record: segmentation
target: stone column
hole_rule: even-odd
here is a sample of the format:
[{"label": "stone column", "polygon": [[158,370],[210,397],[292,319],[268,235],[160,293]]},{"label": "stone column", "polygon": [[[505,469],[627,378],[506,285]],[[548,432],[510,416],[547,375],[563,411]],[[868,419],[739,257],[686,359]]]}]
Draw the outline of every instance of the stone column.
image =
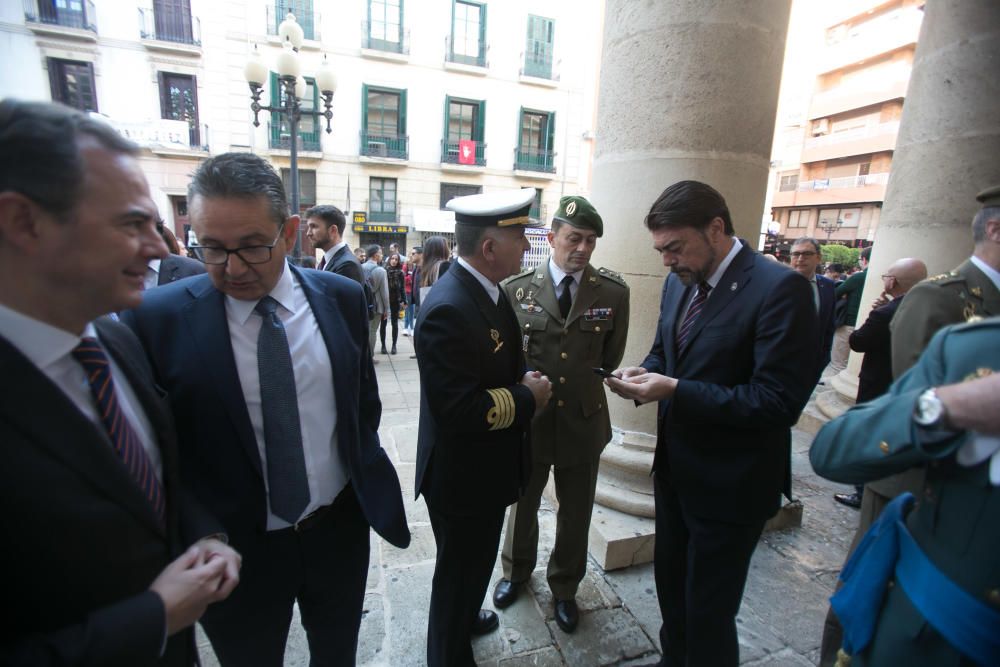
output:
[{"label": "stone column", "polygon": [[[858,323],[864,322],[871,303],[881,291],[881,275],[889,265],[903,256],[923,259],[931,276],[951,270],[971,254],[972,246],[970,223],[979,206],[974,197],[982,189],[1000,183],[1000,80],[1000,4],[994,0],[928,0],[916,49],[885,201],[876,235]],[[854,403],[861,355],[852,354],[851,364],[832,382],[843,403]],[[838,411],[822,405],[824,412],[834,416]]]},{"label": "stone column", "polygon": [[[709,3],[692,0],[661,0],[654,2],[607,0],[597,120],[592,199],[605,222],[605,234],[598,244],[594,262],[622,273],[631,288],[631,323],[624,365],[639,364],[648,352],[654,336],[665,270],[642,220],[657,196],[669,185],[685,178],[703,181],[718,189],[728,201],[739,236],[756,248],[758,244],[790,4],[789,0],[721,0]],[[609,394],[615,436],[602,458],[590,551],[609,569],[651,559],[651,526],[623,528],[624,534],[645,533],[645,541],[617,550],[610,548],[616,537],[598,532],[621,528],[624,514],[653,517],[652,481],[649,475],[656,434],[656,405],[638,407]]]}]

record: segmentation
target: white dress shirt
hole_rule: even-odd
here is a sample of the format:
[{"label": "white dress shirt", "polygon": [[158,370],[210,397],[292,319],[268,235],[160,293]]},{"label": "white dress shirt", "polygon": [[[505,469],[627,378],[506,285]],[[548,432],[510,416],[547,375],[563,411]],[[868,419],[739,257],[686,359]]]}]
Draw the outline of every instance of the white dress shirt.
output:
[{"label": "white dress shirt", "polygon": [[144,280],[144,289],[148,290],[154,287],[158,286],[161,262],[161,258],[152,258],[148,263],[146,273]]},{"label": "white dress shirt", "polygon": [[347,241],[341,241],[324,252],[324,270],[329,266],[332,261],[335,254],[343,247],[347,245]]},{"label": "white dress shirt", "polygon": [[[321,331],[301,286],[286,265],[276,285],[269,294],[279,305],[276,313],[284,324],[293,367],[310,501],[303,512],[304,516],[332,502],[349,481],[347,468],[338,451],[336,434],[337,416],[331,363]],[[225,300],[230,337],[240,383],[257,443],[262,469],[267,470],[259,374],[257,360],[257,339],[263,319],[255,310],[258,301],[244,301],[227,296]],[[289,527],[289,523],[273,514],[268,497],[267,530],[274,530]],[[264,480],[267,489],[268,481],[265,473]]]},{"label": "white dress shirt", "polygon": [[457,262],[464,268],[471,273],[484,288],[495,305],[499,302],[499,287],[487,278],[477,270],[468,262],[463,257],[458,257]]},{"label": "white dress shirt", "polygon": [[[40,321],[0,304],[0,334],[26,357],[67,396],[86,418],[95,424],[101,433],[108,433],[98,414],[95,400],[82,365],[72,355],[72,350],[81,342],[81,337]],[[158,478],[162,483],[162,460],[152,427],[139,401],[125,376],[110,353],[101,346],[109,360],[117,399],[123,413],[139,439]],[[98,338],[94,324],[88,322],[81,336]]]},{"label": "white dress shirt", "polygon": [[[742,247],[740,240],[733,236],[733,244],[730,250],[715,271],[706,281],[711,287],[707,300],[715,290],[722,277]],[[677,330],[682,325],[692,302],[698,292],[698,285],[695,284],[688,301],[678,319],[676,324]]]},{"label": "white dress shirt", "polygon": [[564,288],[561,284],[566,275],[571,275],[574,279],[570,286],[570,291],[571,299],[575,299],[582,277],[584,269],[578,271],[571,274],[568,274],[559,267],[550,255],[548,264],[557,298],[561,297]]}]

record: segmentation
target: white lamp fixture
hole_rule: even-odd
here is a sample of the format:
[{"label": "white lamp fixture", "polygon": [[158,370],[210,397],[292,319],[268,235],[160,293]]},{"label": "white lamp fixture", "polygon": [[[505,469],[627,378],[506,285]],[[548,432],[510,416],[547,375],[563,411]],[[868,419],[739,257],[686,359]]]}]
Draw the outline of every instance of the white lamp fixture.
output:
[{"label": "white lamp fixture", "polygon": [[293,13],[289,12],[278,28],[278,37],[284,41],[290,41],[292,46],[296,51],[301,48],[304,42],[304,32],[301,26],[297,22]]},{"label": "white lamp fixture", "polygon": [[337,85],[337,79],[332,67],[329,62],[325,54],[324,58],[320,66],[316,76],[316,83],[320,90],[323,94],[330,93],[331,95],[335,92]]}]

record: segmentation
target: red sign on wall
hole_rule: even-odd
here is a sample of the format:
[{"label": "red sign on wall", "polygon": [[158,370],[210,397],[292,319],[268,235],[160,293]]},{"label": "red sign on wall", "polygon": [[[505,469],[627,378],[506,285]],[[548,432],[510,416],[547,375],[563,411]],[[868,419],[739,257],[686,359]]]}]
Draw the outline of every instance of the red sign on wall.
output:
[{"label": "red sign on wall", "polygon": [[476,142],[473,140],[464,139],[459,141],[459,151],[458,162],[461,164],[475,165],[476,161]]}]

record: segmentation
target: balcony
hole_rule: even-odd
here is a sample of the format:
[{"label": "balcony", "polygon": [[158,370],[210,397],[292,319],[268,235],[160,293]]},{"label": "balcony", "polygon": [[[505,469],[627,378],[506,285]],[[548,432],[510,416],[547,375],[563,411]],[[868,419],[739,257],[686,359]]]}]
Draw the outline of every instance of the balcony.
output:
[{"label": "balcony", "polygon": [[514,171],[541,172],[544,178],[550,174],[554,174],[556,169],[554,162],[555,152],[545,150],[520,148],[515,150]]},{"label": "balcony", "polygon": [[889,172],[883,172],[864,175],[800,181],[792,192],[781,188],[773,194],[772,207],[811,206],[834,204],[840,205],[846,203],[884,201]]},{"label": "balcony", "polygon": [[910,68],[906,66],[905,70],[896,70],[892,75],[876,80],[869,80],[862,85],[852,86],[840,86],[815,94],[812,98],[808,115],[809,119],[821,118],[856,109],[862,108],[905,97],[909,80]]},{"label": "balcony", "polygon": [[[321,14],[317,12],[295,14],[296,21],[303,30],[304,38],[307,42],[302,48],[307,49],[319,49],[319,44],[308,44],[309,41],[320,43],[321,37],[318,27],[321,23]],[[266,6],[267,34],[272,43],[281,44],[278,35],[278,27],[287,15],[287,11],[278,14],[273,3]]]},{"label": "balcony", "polygon": [[97,37],[96,10],[93,0],[72,3],[77,9],[62,8],[50,0],[23,0],[24,17],[28,28],[37,34],[45,34],[96,42]]},{"label": "balcony", "polygon": [[[372,28],[370,22],[362,21],[362,56],[404,62],[408,60],[409,52],[409,30],[402,30],[399,41],[394,41],[380,38],[372,34]],[[376,34],[381,33],[381,26],[378,26]]]},{"label": "balcony", "polygon": [[825,73],[858,64],[905,47],[915,47],[924,13],[915,8],[908,8],[890,12],[877,18],[852,25],[842,25],[829,30],[827,45],[819,71]]},{"label": "balcony", "polygon": [[486,53],[489,47],[482,44],[479,45],[479,53],[476,55],[469,55],[461,53],[455,51],[450,36],[445,38],[445,68],[450,70],[480,75],[485,75],[487,66]]},{"label": "balcony", "polygon": [[[268,123],[269,148],[273,150],[290,150],[291,144],[291,138],[287,126],[283,123],[279,125]],[[298,137],[297,150],[300,152],[322,152],[322,150],[319,131],[309,132],[304,132],[300,130]]]},{"label": "balcony", "polygon": [[460,150],[460,145],[458,141],[442,140],[441,144],[442,148],[441,161],[442,165],[455,165],[459,168],[466,167],[483,167],[486,163],[485,156],[486,144],[477,142],[475,144],[474,153],[464,157],[464,162]]},{"label": "balcony", "polygon": [[360,132],[360,155],[365,157],[404,160],[408,160],[408,135],[396,135],[390,136]]},{"label": "balcony", "polygon": [[157,10],[152,8],[138,8],[140,37],[148,49],[197,55],[201,53],[200,19],[193,17],[186,13]]},{"label": "balcony", "polygon": [[551,54],[538,55],[530,53],[522,53],[522,66],[519,73],[521,82],[549,87],[555,87],[560,78],[558,74],[553,74],[553,66]]},{"label": "balcony", "polygon": [[826,135],[815,136],[805,141],[801,159],[803,163],[890,151],[894,151],[899,128],[899,120],[875,125],[866,126]]},{"label": "balcony", "polygon": [[179,120],[153,119],[154,120],[127,122],[112,120],[112,124],[120,134],[141,146],[148,148],[156,154],[165,155],[186,156],[194,152],[209,152],[208,125]]}]

